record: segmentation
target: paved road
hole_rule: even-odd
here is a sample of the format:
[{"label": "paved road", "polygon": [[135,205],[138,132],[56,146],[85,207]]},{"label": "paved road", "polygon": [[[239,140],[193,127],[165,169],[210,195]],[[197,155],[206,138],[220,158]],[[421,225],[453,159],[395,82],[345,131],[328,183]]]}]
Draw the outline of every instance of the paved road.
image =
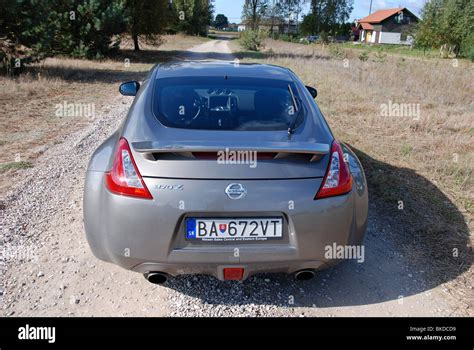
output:
[{"label": "paved road", "polygon": [[[31,256],[38,259],[31,261],[10,259],[3,276],[4,284],[0,292],[4,315],[39,316],[122,316],[161,316],[165,315],[188,316],[382,316],[438,316],[460,314],[441,286],[434,285],[424,277],[423,267],[410,265],[407,259],[399,253],[396,244],[389,239],[391,231],[401,229],[390,226],[385,219],[385,214],[372,205],[365,248],[366,258],[364,264],[349,260],[327,271],[321,271],[312,281],[298,282],[284,275],[272,275],[253,277],[243,283],[221,282],[206,276],[180,277],[163,286],[156,286],[149,283],[140,275],[97,260],[91,253],[86,242],[82,221],[82,195],[84,176],[88,159],[96,147],[119,126],[131,103],[130,98],[118,97],[101,110],[93,123],[85,129],[65,137],[64,142],[47,149],[34,168],[25,170],[24,180],[6,198],[2,215],[4,246],[8,247],[10,254],[19,246],[26,260]],[[187,57],[193,59],[214,58],[233,59],[226,40],[216,40],[191,48]]]}]

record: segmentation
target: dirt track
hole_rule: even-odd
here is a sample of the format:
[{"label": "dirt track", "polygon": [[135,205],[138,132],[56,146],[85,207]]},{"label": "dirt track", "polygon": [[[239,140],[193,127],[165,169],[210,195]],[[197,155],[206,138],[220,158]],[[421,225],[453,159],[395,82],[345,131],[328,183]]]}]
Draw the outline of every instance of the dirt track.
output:
[{"label": "dirt track", "polygon": [[[97,146],[120,125],[131,103],[131,98],[118,97],[98,111],[93,123],[86,129],[65,137],[63,143],[53,146],[44,153],[34,168],[25,170],[23,181],[6,196],[2,213],[2,232],[5,246],[13,256],[16,246],[29,247],[34,261],[21,261],[17,258],[7,259],[0,296],[4,315],[23,316],[171,316],[193,316],[197,315],[224,316],[435,316],[465,315],[466,311],[459,309],[444,287],[424,278],[424,267],[410,265],[405,257],[399,253],[390,233],[404,228],[389,224],[390,220],[382,210],[372,205],[365,245],[365,262],[348,261],[329,270],[320,272],[314,280],[296,283],[289,277],[281,275],[256,276],[243,283],[220,282],[207,276],[180,277],[164,286],[153,286],[140,275],[97,260],[91,253],[86,242],[82,221],[82,193],[85,170],[90,156]],[[226,40],[215,40],[192,48],[186,57],[192,59],[218,58],[233,59]]]}]

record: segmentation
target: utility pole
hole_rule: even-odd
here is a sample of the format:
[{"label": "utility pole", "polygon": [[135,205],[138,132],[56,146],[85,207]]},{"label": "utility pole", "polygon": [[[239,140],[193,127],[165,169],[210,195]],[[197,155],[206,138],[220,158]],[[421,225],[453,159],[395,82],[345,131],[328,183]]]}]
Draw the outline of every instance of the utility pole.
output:
[{"label": "utility pole", "polygon": [[369,15],[371,14],[372,4],[372,0],[370,2]]}]

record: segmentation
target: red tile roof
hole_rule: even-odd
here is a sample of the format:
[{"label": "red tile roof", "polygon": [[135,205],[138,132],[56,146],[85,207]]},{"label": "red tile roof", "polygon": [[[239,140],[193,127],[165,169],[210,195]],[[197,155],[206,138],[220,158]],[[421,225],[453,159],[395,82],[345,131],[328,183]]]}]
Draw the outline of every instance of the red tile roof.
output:
[{"label": "red tile roof", "polygon": [[403,8],[391,8],[393,9],[389,9],[381,10],[377,11],[364,18],[361,19],[357,22],[362,23],[379,23],[395,14],[405,9]]},{"label": "red tile roof", "polygon": [[374,30],[374,28],[371,24],[367,23],[360,23],[360,24],[362,28],[362,29],[367,30]]}]

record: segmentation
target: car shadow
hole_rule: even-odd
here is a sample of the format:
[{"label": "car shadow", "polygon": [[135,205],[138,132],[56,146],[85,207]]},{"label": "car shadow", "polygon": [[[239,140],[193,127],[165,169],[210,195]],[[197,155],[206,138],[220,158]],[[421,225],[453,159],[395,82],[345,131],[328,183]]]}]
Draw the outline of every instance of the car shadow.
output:
[{"label": "car shadow", "polygon": [[[131,50],[122,50],[117,54],[109,58],[110,59],[123,62],[128,59],[130,63],[137,63],[154,64],[178,60],[205,59],[203,58],[194,57],[199,53],[188,50],[171,50],[167,51],[151,50],[141,50],[138,52]],[[200,53],[206,60],[229,60],[230,53],[210,52]]]},{"label": "car shadow", "polygon": [[28,67],[26,71],[33,76],[38,76],[39,74],[43,77],[81,83],[95,83],[118,84],[125,81],[135,80],[140,81],[144,79],[148,73],[148,70],[140,71],[115,70],[109,69],[99,69],[79,67],[72,68],[59,65],[55,66],[39,67]]},{"label": "car shadow", "polygon": [[272,51],[249,51],[243,50],[235,53],[235,57],[239,59],[267,59],[272,58],[279,59],[283,58],[284,59],[311,59],[328,60],[332,57],[319,54],[313,53],[280,53]]},{"label": "car shadow", "polygon": [[[182,276],[169,280],[164,286],[196,298],[207,304],[244,305],[250,304],[295,307],[332,307],[374,304],[422,293],[429,295],[429,291],[469,270],[472,264],[472,250],[468,249],[469,231],[464,218],[457,208],[435,185],[412,169],[393,166],[375,159],[366,154],[351,147],[359,157],[364,166],[368,183],[370,200],[368,228],[364,243],[365,257],[364,262],[346,261],[331,268],[317,272],[314,279],[307,281],[295,281],[294,277],[283,274],[261,274],[252,276],[244,282],[220,281],[210,276]],[[403,201],[405,207],[401,210],[399,201]]]}]

